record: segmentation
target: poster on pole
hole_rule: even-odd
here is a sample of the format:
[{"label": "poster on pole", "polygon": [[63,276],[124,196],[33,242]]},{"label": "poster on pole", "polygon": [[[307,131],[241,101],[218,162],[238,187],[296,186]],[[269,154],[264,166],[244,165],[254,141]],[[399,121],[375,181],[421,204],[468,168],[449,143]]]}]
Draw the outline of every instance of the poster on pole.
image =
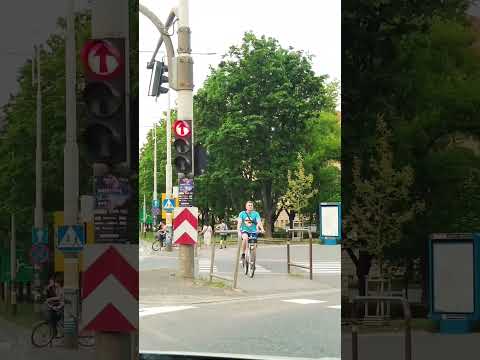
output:
[{"label": "poster on pole", "polygon": [[128,180],[127,178],[119,177],[110,174],[105,176],[99,176],[95,177],[95,211],[94,215],[95,231],[95,243],[124,243],[128,242],[128,233],[127,229],[128,209],[131,193]]}]

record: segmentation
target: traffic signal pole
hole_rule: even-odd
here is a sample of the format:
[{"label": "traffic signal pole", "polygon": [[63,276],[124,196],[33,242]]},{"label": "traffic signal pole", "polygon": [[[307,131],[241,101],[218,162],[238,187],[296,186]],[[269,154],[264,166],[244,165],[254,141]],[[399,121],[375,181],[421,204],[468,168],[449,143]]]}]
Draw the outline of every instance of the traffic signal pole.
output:
[{"label": "traffic signal pole", "polygon": [[[172,160],[171,143],[172,139],[171,128],[171,105],[170,90],[167,94],[168,100],[166,130],[167,142],[166,140],[167,152],[166,175],[166,198],[173,198],[172,189]],[[172,213],[167,211],[166,216],[166,226],[167,230],[166,239],[166,251],[172,251],[173,230],[172,223]]]},{"label": "traffic signal pole", "polygon": [[[42,185],[42,110],[41,87],[41,81],[40,50],[42,49],[35,46],[35,61],[32,61],[32,68],[36,61],[37,79],[37,91],[36,128],[36,168],[35,166],[36,185],[34,217],[34,225],[35,229],[43,229],[43,208]],[[38,264],[34,264],[33,295],[34,293],[34,311],[38,314],[41,310],[41,303],[40,305],[41,291],[40,266]]]},{"label": "traffic signal pole", "polygon": [[[64,225],[75,225],[78,221],[79,179],[78,162],[79,164],[79,154],[77,142],[76,99],[76,64],[75,29],[74,0],[68,0],[67,5],[67,24],[65,60],[66,68],[66,141],[64,149]],[[65,253],[64,260],[64,295],[65,299],[64,314],[65,347],[69,348],[78,348],[78,336],[77,332],[78,326],[79,284],[78,254],[74,253],[69,254]]]},{"label": "traffic signal pole", "polygon": [[[157,125],[158,124],[154,123],[154,167],[153,194],[153,199],[155,203],[158,199],[157,184],[157,142],[156,131]],[[153,220],[154,232],[156,231],[157,219],[157,215],[153,213]]]},{"label": "traffic signal pole", "polygon": [[[126,145],[131,147],[129,119],[129,114],[128,107],[130,102],[129,83],[129,73],[130,69],[128,65],[129,51],[129,44],[128,39],[129,35],[128,16],[129,18],[128,4],[128,0],[94,0],[92,6],[92,39],[113,38],[125,38],[125,86],[126,120],[125,124],[126,132]],[[96,359],[107,360],[127,360],[134,359],[134,346],[136,333],[112,332],[98,331],[96,334]],[[95,163],[93,166],[94,177],[107,175],[112,170],[109,165],[102,163]],[[126,163],[127,173],[131,163],[130,154],[130,147],[128,147],[126,153]],[[112,9],[119,9],[120,16],[112,16]]]},{"label": "traffic signal pole", "polygon": [[[188,71],[188,66],[178,66],[178,78],[183,79],[183,83],[177,93],[178,115],[178,120],[191,120],[191,139],[192,148],[194,143],[193,108],[193,71]],[[179,0],[178,13],[179,22],[178,35],[178,64],[194,64],[191,55],[190,37],[191,31],[189,25],[189,4],[188,0]],[[181,244],[179,248],[179,268],[180,276],[186,278],[194,278],[194,245],[188,244]],[[193,175],[194,163],[194,156],[192,156],[191,170],[191,174],[182,174],[185,176]],[[183,175],[179,174],[179,180]]]}]

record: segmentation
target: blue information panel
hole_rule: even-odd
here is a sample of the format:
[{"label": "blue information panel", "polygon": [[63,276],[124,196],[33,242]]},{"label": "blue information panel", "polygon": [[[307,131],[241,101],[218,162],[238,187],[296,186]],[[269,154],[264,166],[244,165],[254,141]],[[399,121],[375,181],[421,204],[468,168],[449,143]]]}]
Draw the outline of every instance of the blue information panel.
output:
[{"label": "blue information panel", "polygon": [[439,322],[440,331],[446,333],[463,333],[472,331],[475,321],[480,320],[480,261],[480,234],[462,233],[439,233],[430,235],[429,244],[429,314],[430,318]]},{"label": "blue information panel", "polygon": [[324,244],[329,245],[333,245],[338,243],[341,239],[341,203],[339,202],[320,203],[319,214],[319,230],[320,238]]}]

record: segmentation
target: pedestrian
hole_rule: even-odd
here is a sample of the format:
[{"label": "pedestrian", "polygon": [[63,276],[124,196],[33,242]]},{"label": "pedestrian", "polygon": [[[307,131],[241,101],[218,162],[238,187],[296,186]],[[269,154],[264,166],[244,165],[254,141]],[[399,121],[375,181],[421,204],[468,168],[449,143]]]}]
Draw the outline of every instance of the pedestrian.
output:
[{"label": "pedestrian", "polygon": [[63,281],[57,276],[54,282],[54,286],[49,288],[47,297],[46,302],[48,304],[49,312],[49,316],[50,324],[54,332],[54,336],[56,336],[57,326],[58,321],[61,319],[61,315],[63,308],[64,304],[64,300]]},{"label": "pedestrian", "polygon": [[200,233],[201,236],[203,233],[203,240],[206,247],[210,246],[212,236],[213,232],[211,225],[205,224],[203,227],[202,231]]},{"label": "pedestrian", "polygon": [[225,248],[226,248],[226,245],[224,245],[224,240],[226,243],[227,234],[226,230],[228,230],[228,227],[224,220],[222,220],[222,222],[216,227],[216,231],[220,234],[220,249]]},{"label": "pedestrian", "polygon": [[163,248],[165,244],[166,232],[166,225],[162,222],[161,221],[157,229],[157,231],[155,237],[160,243],[161,248]]}]

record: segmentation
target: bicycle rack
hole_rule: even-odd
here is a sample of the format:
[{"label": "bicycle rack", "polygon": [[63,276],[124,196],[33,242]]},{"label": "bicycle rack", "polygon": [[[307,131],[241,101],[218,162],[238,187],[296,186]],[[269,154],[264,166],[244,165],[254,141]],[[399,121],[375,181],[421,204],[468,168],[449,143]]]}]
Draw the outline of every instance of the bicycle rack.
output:
[{"label": "bicycle rack", "polygon": [[306,266],[298,264],[292,263],[290,260],[290,238],[287,237],[287,270],[290,275],[290,268],[291,266],[303,268],[308,269],[310,273],[309,276],[310,276],[310,280],[313,280],[313,241],[311,231],[309,228],[295,228],[293,229],[287,229],[287,233],[291,231],[293,239],[293,236],[294,232],[307,232],[309,237],[309,266]]},{"label": "bicycle rack", "polygon": [[353,299],[351,316],[352,322],[352,360],[358,360],[358,327],[357,310],[355,303],[365,302],[367,305],[369,301],[377,301],[400,302],[402,305],[405,323],[404,350],[404,360],[412,360],[412,345],[411,322],[411,315],[410,306],[407,300],[403,297],[381,296],[357,296]]}]

